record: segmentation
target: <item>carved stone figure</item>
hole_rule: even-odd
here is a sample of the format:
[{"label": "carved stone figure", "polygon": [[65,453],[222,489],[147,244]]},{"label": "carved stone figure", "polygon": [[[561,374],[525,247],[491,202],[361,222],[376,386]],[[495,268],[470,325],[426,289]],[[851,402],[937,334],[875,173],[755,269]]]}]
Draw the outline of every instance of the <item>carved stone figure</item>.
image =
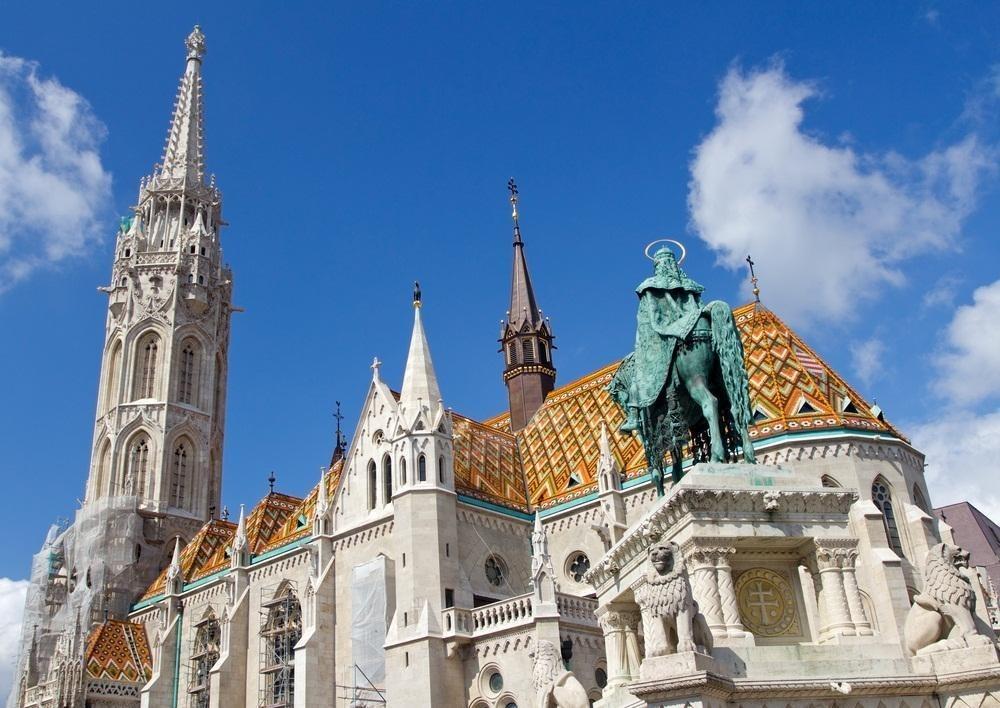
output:
[{"label": "carved stone figure", "polygon": [[530,655],[533,660],[533,684],[537,699],[536,708],[589,708],[591,703],[584,687],[571,671],[565,670],[560,653],[553,643],[547,640],[539,640]]},{"label": "carved stone figure", "polygon": [[645,583],[635,590],[635,598],[641,610],[647,658],[682,652],[698,651],[709,655],[713,647],[713,638],[707,622],[693,597],[691,585],[684,560],[676,543],[653,543],[648,551],[650,567],[645,578]]},{"label": "carved stone figure", "polygon": [[968,647],[990,645],[991,639],[979,633],[974,623],[975,595],[970,580],[962,574],[961,569],[968,567],[969,553],[958,547],[943,542],[932,547],[927,554],[924,570],[925,585],[922,593],[915,596],[905,622],[904,631],[907,648],[913,654],[920,655]]},{"label": "carved stone figure", "polygon": [[664,493],[663,466],[668,451],[672,458],[672,477],[675,482],[682,477],[682,449],[688,444],[696,460],[719,462],[733,459],[739,448],[746,463],[756,461],[748,432],[751,416],[743,348],[730,307],[720,300],[701,305],[702,286],[686,276],[674,254],[664,246],[653,255],[654,275],[641,283],[636,291],[639,297],[635,349],[621,364],[607,389],[628,417],[620,430],[637,433],[642,441],[650,470],[660,496]]}]

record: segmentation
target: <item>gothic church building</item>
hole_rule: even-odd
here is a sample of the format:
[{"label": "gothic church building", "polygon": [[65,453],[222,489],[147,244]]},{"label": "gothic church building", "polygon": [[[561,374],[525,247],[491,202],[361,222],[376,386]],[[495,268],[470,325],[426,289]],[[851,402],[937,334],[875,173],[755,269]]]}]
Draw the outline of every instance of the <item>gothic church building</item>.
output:
[{"label": "gothic church building", "polygon": [[[559,693],[558,686],[579,687],[598,706],[834,706],[873,708],[1000,705],[1000,673],[983,585],[973,584],[977,628],[992,642],[952,661],[911,655],[904,628],[914,597],[926,587],[925,559],[951,532],[931,511],[920,452],[773,312],[757,301],[735,309],[749,380],[757,467],[717,478],[696,469],[658,498],[638,439],[618,432],[624,417],[605,389],[618,362],[558,386],[552,328],[534,296],[514,190],[512,301],[500,332],[502,380],[509,392],[509,410],[479,421],[447,409],[432,360],[433,334],[424,330],[419,292],[414,296],[411,340],[402,382],[384,381],[376,359],[357,426],[304,497],[273,491],[229,520],[220,513],[232,283],[221,249],[222,195],[204,164],[202,69],[206,39],[197,27],[191,34],[162,162],[140,184],[136,205],[116,234],[99,394],[85,502],[68,528],[53,528],[33,562],[12,708],[105,706],[256,708],[381,705],[516,708],[581,705],[578,694]],[[653,533],[677,543],[714,647],[709,658],[663,668],[653,662],[637,597],[646,546]]]}]

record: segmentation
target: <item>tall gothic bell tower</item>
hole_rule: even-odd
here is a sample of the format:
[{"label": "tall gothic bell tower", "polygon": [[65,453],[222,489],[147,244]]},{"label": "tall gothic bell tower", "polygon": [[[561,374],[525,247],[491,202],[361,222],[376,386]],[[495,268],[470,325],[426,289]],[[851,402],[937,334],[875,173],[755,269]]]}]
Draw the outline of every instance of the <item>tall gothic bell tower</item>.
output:
[{"label": "tall gothic bell tower", "polygon": [[556,372],[552,358],[553,338],[550,323],[537,305],[524,253],[524,245],[520,231],[517,208],[519,196],[516,183],[512,179],[507,183],[512,207],[514,256],[511,289],[511,303],[505,319],[501,323],[500,342],[505,364],[503,379],[508,390],[511,431],[515,433],[526,425],[554,388]]},{"label": "tall gothic bell tower", "polygon": [[214,182],[205,179],[201,65],[205,50],[205,37],[197,26],[186,41],[187,55],[162,161],[140,184],[138,203],[118,231],[110,286],[105,287],[109,302],[96,425],[86,499],[88,504],[110,497],[135,497],[143,510],[206,520],[219,504],[231,305],[232,273],[223,263],[220,242],[222,197]]},{"label": "tall gothic bell tower", "polygon": [[218,506],[220,495],[232,281],[221,251],[222,197],[213,180],[206,181],[204,160],[202,68],[206,39],[197,26],[186,40],[186,58],[161,164],[140,182],[138,199],[130,217],[123,219],[116,237],[111,284],[100,289],[109,297],[94,437],[84,503],[67,529],[53,528],[33,561],[16,675],[18,684],[7,705],[20,707],[30,686],[52,682],[69,666],[79,673],[86,640],[95,624],[126,617],[130,607],[171,559],[171,551],[191,539]]}]

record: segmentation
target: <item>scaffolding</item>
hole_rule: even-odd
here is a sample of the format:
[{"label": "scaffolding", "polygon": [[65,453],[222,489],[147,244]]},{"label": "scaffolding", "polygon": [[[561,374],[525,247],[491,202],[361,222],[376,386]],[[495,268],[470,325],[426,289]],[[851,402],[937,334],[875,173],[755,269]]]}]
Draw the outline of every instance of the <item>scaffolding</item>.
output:
[{"label": "scaffolding", "polygon": [[[278,586],[278,591],[271,599],[261,602],[260,651],[259,661],[260,669],[260,692],[258,704],[261,708],[289,708],[294,704],[295,681],[294,655],[295,647],[302,635],[302,614],[301,605],[295,594],[293,584]],[[262,598],[270,594],[266,589],[262,589]]]},{"label": "scaffolding", "polygon": [[343,705],[350,708],[369,708],[375,706],[383,706],[387,704],[384,691],[375,685],[361,667],[354,663],[353,668],[353,682],[349,685],[338,684],[336,687],[337,691],[337,704],[343,701]]},{"label": "scaffolding", "polygon": [[194,625],[194,635],[191,640],[189,659],[186,666],[189,678],[187,691],[189,708],[208,708],[210,701],[210,671],[220,657],[221,630],[219,621],[213,615],[209,615]]}]

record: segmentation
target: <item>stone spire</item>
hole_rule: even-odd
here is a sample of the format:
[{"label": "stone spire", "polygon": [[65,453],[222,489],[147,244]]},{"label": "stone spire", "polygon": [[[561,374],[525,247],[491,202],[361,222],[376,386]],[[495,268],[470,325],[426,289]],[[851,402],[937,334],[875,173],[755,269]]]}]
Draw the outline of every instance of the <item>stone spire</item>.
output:
[{"label": "stone spire", "polygon": [[185,71],[181,78],[169,131],[160,168],[160,177],[178,179],[190,184],[203,184],[205,171],[204,157],[203,106],[203,92],[201,74],[202,59],[206,50],[205,37],[197,24],[186,40],[187,51]]},{"label": "stone spire", "polygon": [[420,409],[426,410],[429,418],[432,422],[441,407],[441,396],[428,344],[424,330],[421,315],[422,306],[418,286],[413,294],[414,322],[400,397],[400,406],[409,424]]},{"label": "stone spire", "polygon": [[167,570],[166,578],[167,594],[180,594],[182,590],[184,582],[181,565],[181,551],[180,538],[178,535],[175,539],[175,543],[171,562]]},{"label": "stone spire", "polygon": [[552,362],[553,338],[549,321],[538,308],[524,252],[524,245],[520,231],[518,209],[519,193],[513,178],[508,183],[513,223],[513,245],[514,251],[510,308],[501,324],[500,344],[506,365],[503,376],[508,389],[512,432],[516,432],[526,425],[554,387],[556,372]]},{"label": "stone spire", "polygon": [[245,509],[243,504],[241,504],[237,528],[235,532],[232,545],[231,562],[231,567],[235,568],[248,566],[250,561],[245,516]]}]

